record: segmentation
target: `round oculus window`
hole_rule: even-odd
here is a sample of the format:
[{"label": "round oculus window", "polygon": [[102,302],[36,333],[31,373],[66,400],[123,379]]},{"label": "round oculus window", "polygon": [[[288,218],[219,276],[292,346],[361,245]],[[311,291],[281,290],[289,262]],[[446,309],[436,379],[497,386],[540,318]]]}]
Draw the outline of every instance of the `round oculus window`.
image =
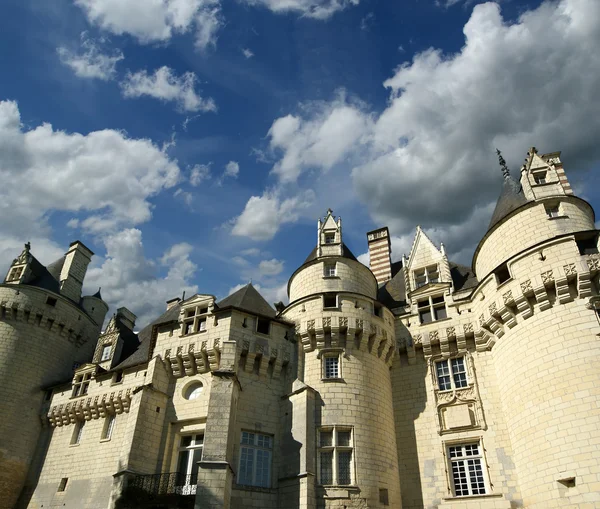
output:
[{"label": "round oculus window", "polygon": [[188,400],[193,400],[198,398],[201,394],[203,390],[203,384],[200,382],[195,382],[197,383],[193,383],[186,389],[184,397]]}]

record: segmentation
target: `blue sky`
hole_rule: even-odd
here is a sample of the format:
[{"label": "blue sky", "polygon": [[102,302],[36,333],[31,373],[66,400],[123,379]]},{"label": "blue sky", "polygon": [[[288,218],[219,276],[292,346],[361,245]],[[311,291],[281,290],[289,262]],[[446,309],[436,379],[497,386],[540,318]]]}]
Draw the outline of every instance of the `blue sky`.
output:
[{"label": "blue sky", "polygon": [[344,219],[344,239],[357,256],[366,252],[365,231],[387,224],[392,231],[394,259],[408,250],[418,223],[458,261],[469,264],[476,243],[484,233],[502,182],[494,150],[500,147],[515,177],[530,145],[544,152],[562,150],[564,166],[575,190],[599,209],[600,107],[596,92],[600,87],[600,28],[592,21],[600,18],[600,2],[587,0],[477,2],[453,0],[7,0],[0,18],[0,172],[4,177],[0,253],[3,268],[20,250],[22,243],[31,240],[33,253],[45,264],[60,256],[73,239],[80,239],[97,253],[87,275],[87,290],[99,287],[112,307],[125,305],[138,314],[141,326],[164,308],[164,301],[185,291],[223,295],[252,279],[270,301],[285,299],[285,281],[314,246],[316,219],[330,207]]}]

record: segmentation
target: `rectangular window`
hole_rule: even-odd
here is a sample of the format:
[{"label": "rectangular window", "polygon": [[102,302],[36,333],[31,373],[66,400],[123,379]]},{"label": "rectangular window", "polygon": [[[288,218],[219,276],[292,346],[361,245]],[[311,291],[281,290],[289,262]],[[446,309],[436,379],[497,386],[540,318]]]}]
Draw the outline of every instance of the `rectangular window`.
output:
[{"label": "rectangular window", "polygon": [[73,388],[72,397],[76,397],[86,395],[88,391],[89,384],[90,384],[92,372],[88,372],[83,374],[77,375],[73,383]]},{"label": "rectangular window", "polygon": [[112,345],[105,345],[103,348],[101,358],[101,362],[110,359],[111,352],[112,348]]},{"label": "rectangular window", "polygon": [[57,299],[52,297],[47,297],[46,304],[50,306],[55,307],[57,303]]},{"label": "rectangular window", "polygon": [[597,254],[599,253],[598,244],[598,235],[589,237],[577,238],[576,237],[576,241],[580,255],[586,255]]},{"label": "rectangular window", "polygon": [[318,445],[318,463],[319,483],[323,485],[332,485],[347,486],[353,484],[353,438],[352,428],[344,426],[334,426],[332,427],[326,427],[319,430]]},{"label": "rectangular window", "polygon": [[101,437],[102,440],[109,440],[112,436],[113,431],[115,425],[116,415],[113,414],[106,417]]},{"label": "rectangular window", "polygon": [[75,425],[71,439],[71,445],[76,445],[80,443],[82,438],[83,430],[85,425],[85,421],[77,421]]},{"label": "rectangular window", "polygon": [[325,244],[333,244],[335,241],[335,233],[325,233],[324,238],[325,240]]},{"label": "rectangular window", "polygon": [[199,468],[198,463],[202,457],[204,438],[203,434],[181,435],[180,444],[178,450],[178,456],[176,486],[177,486],[176,493],[184,495],[194,495],[196,492],[196,488]]},{"label": "rectangular window", "polygon": [[439,273],[437,265],[433,265],[425,268],[419,269],[414,271],[414,275],[415,289],[419,288],[429,283],[435,283],[439,282]]},{"label": "rectangular window", "polygon": [[61,480],[58,487],[57,492],[64,492],[66,489],[68,478],[61,478]]},{"label": "rectangular window", "polygon": [[271,469],[273,442],[273,436],[251,432],[242,431],[240,451],[240,457],[237,484],[269,488],[271,484]]},{"label": "rectangular window", "polygon": [[323,357],[323,378],[328,379],[335,379],[340,378],[339,354],[332,355],[328,354]]},{"label": "rectangular window", "polygon": [[202,306],[198,306],[185,310],[182,325],[181,335],[187,335],[207,331],[207,315],[209,310],[207,306],[201,307]]},{"label": "rectangular window", "polygon": [[338,304],[338,298],[337,294],[333,293],[327,293],[323,295],[323,307],[324,309],[333,308],[337,308]]},{"label": "rectangular window", "polygon": [[535,184],[545,184],[546,182],[546,175],[547,175],[546,171],[541,171],[543,172],[535,172],[533,175],[534,180]]},{"label": "rectangular window", "polygon": [[548,217],[549,218],[554,218],[559,217],[560,213],[559,204],[554,204],[556,205],[545,205],[545,210]]},{"label": "rectangular window", "polygon": [[440,391],[444,391],[454,389],[458,389],[467,387],[468,383],[465,364],[464,357],[457,357],[459,358],[447,359],[436,362],[436,372],[438,383],[438,387]]},{"label": "rectangular window", "polygon": [[205,317],[204,319],[199,319],[198,322],[198,332],[205,331],[206,329],[206,325],[207,321]]},{"label": "rectangular window", "polygon": [[258,317],[256,323],[257,323],[257,327],[256,331],[261,334],[269,335],[270,333],[270,320]]},{"label": "rectangular window", "polygon": [[494,271],[497,280],[497,284],[499,285],[511,279],[511,276],[508,268],[506,263],[504,263]]},{"label": "rectangular window", "polygon": [[328,263],[330,262],[324,263],[324,277],[335,277],[336,275],[336,266],[335,262],[330,263]]},{"label": "rectangular window", "polygon": [[429,297],[418,301],[417,305],[420,319],[422,324],[447,318],[447,312],[443,295],[435,297]]},{"label": "rectangular window", "polygon": [[483,458],[480,443],[469,443],[471,444],[453,445],[448,447],[448,457],[449,461],[453,487],[455,496],[481,495],[486,493],[485,483],[483,469]]},{"label": "rectangular window", "polygon": [[16,267],[11,270],[8,278],[7,281],[15,281],[20,279],[23,271],[23,267]]}]

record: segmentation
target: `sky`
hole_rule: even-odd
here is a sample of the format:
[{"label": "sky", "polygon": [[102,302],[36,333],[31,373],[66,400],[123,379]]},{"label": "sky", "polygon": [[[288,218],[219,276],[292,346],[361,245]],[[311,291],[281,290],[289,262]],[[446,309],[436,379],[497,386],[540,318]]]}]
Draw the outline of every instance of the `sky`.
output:
[{"label": "sky", "polygon": [[443,242],[451,260],[469,265],[477,242],[484,235],[503,181],[495,150],[499,148],[516,178],[531,145],[543,153],[561,150],[564,167],[576,193],[600,211],[600,23],[600,2],[593,0],[479,2],[470,0],[13,0],[3,0],[0,26],[0,269],[5,271],[29,240],[33,254],[46,265],[62,255],[76,238],[96,252],[86,277],[85,292],[99,289],[111,308],[129,307],[142,327],[165,310],[165,300],[199,292],[222,298],[251,280],[269,302],[286,301],[286,281],[316,244],[316,221],[329,207],[343,219],[343,241],[367,264],[366,231],[382,226],[391,228],[393,260],[409,252],[417,223],[438,243]]}]

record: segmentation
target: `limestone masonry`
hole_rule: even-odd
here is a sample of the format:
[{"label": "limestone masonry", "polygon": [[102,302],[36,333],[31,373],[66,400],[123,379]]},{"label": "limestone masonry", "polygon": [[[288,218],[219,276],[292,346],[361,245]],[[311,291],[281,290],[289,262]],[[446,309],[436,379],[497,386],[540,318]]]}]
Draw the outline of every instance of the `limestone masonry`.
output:
[{"label": "limestone masonry", "polygon": [[164,314],[136,333],[136,316],[120,307],[102,331],[108,307],[99,293],[82,297],[82,284],[93,253],[80,242],[72,243],[64,257],[45,267],[37,261],[28,245],[14,261],[0,289],[0,508],[132,509],[136,508],[257,509],[351,509],[382,508],[497,509],[600,508],[600,269],[599,236],[592,207],[572,192],[558,153],[541,155],[532,147],[516,182],[504,166],[504,185],[488,230],[476,248],[471,268],[453,262],[418,226],[410,255],[393,264],[388,228],[367,232],[371,268],[361,265],[343,242],[341,219],[329,211],[318,223],[316,246],[288,281],[289,304],[270,306],[251,284],[220,301],[208,293],[169,301]]}]

